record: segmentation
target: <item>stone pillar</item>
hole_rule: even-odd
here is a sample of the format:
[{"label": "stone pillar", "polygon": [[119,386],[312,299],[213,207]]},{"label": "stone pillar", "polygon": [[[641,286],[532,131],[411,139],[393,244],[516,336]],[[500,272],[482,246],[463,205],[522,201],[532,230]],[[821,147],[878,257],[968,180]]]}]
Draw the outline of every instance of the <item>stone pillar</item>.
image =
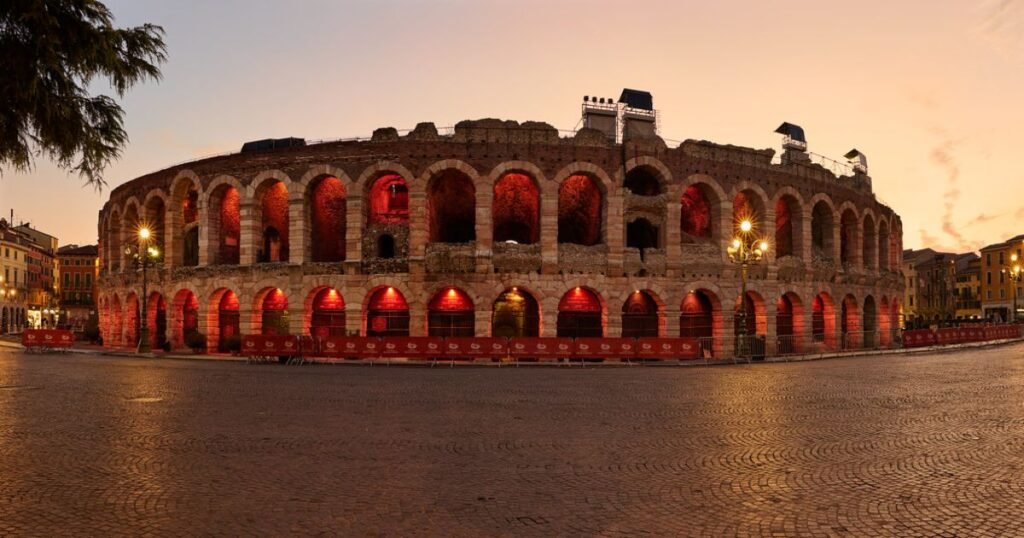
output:
[{"label": "stone pillar", "polygon": [[359,300],[346,300],[345,307],[346,333],[363,336],[364,332],[362,328],[363,319],[362,310],[362,301],[360,296]]},{"label": "stone pillar", "polygon": [[489,307],[485,304],[477,304],[474,314],[475,320],[475,328],[474,335],[478,337],[490,337],[492,328],[491,323],[491,317],[492,313]]},{"label": "stone pillar", "polygon": [[555,337],[557,333],[558,303],[561,297],[544,297],[539,300],[538,306],[541,311],[542,322],[540,332],[540,337]]},{"label": "stone pillar", "polygon": [[255,313],[251,302],[253,298],[239,296],[240,305],[239,306],[239,333],[245,335],[251,335],[258,334],[259,329],[255,320]]},{"label": "stone pillar", "polygon": [[486,175],[481,180],[476,192],[475,225],[476,244],[475,261],[477,273],[488,273],[493,255],[493,186],[490,181],[486,181]]},{"label": "stone pillar", "polygon": [[297,336],[308,336],[310,331],[305,325],[305,301],[301,300],[297,300],[289,295],[288,318],[289,334]]},{"label": "stone pillar", "polygon": [[751,240],[755,237],[764,237],[769,243],[769,248],[767,253],[764,258],[766,264],[774,265],[776,258],[776,241],[775,237],[776,215],[774,207],[770,207],[766,209],[761,223],[754,226],[760,226],[759,231],[755,227],[755,234],[751,235]]},{"label": "stone pillar", "polygon": [[560,268],[558,261],[558,191],[556,183],[553,188],[545,189],[551,192],[542,192],[540,207],[540,237],[542,264],[542,274],[557,274]]},{"label": "stone pillar", "polygon": [[311,227],[306,212],[305,198],[300,193],[289,199],[289,251],[288,264],[303,264],[311,259]]},{"label": "stone pillar", "polygon": [[346,244],[346,262],[360,264],[362,259],[362,239],[364,231],[363,227],[365,220],[363,213],[363,198],[359,195],[346,197],[346,234],[345,238]]},{"label": "stone pillar", "polygon": [[666,215],[664,225],[664,245],[667,261],[666,271],[668,276],[680,276],[682,263],[681,232],[681,196],[677,187],[675,185],[666,192],[669,197],[666,206]]},{"label": "stone pillar", "polygon": [[796,254],[802,258],[805,264],[810,265],[813,258],[813,250],[812,245],[813,241],[812,222],[812,213],[811,208],[804,206],[801,211],[801,215],[799,243],[794,250]]},{"label": "stone pillar", "polygon": [[604,329],[604,336],[611,338],[622,337],[622,317],[621,308],[615,308],[609,301],[605,306],[603,313],[602,313]]},{"label": "stone pillar", "polygon": [[605,194],[605,214],[603,223],[605,239],[608,249],[608,257],[607,274],[611,276],[622,276],[624,269],[625,227],[624,218],[624,201],[620,189],[612,188],[610,192]]},{"label": "stone pillar", "polygon": [[419,188],[410,189],[410,200],[409,204],[410,208],[409,253],[410,261],[416,260],[422,262],[424,258],[425,254],[426,245],[429,241],[429,223],[426,209],[427,199],[426,193]]},{"label": "stone pillar", "polygon": [[197,214],[198,232],[198,266],[205,266],[211,264],[210,249],[211,236],[218,235],[211,233],[209,203],[207,199],[200,198],[197,204],[198,216]]},{"label": "stone pillar", "polygon": [[722,263],[726,264],[730,263],[727,251],[731,244],[733,237],[733,205],[731,201],[726,200],[718,202],[712,202],[712,213],[718,215],[717,222],[712,225],[713,232],[718,234],[718,238]]},{"label": "stone pillar", "polygon": [[415,298],[406,297],[409,305],[410,323],[409,332],[410,336],[427,336],[427,308],[425,303],[419,298]]},{"label": "stone pillar", "polygon": [[663,315],[660,321],[663,330],[659,333],[665,337],[679,337],[680,335],[679,318],[681,314],[679,305],[667,305],[664,308]]},{"label": "stone pillar", "polygon": [[247,197],[240,202],[240,236],[239,240],[240,256],[240,265],[246,266],[256,263],[257,245],[260,240],[259,225],[257,212],[255,203]]},{"label": "stone pillar", "polygon": [[[773,356],[777,354],[778,344],[777,326],[776,322],[777,308],[775,305],[775,301],[770,298],[765,298],[764,311],[766,327],[765,336],[765,350],[766,356]],[[794,327],[794,333],[796,332]]]}]

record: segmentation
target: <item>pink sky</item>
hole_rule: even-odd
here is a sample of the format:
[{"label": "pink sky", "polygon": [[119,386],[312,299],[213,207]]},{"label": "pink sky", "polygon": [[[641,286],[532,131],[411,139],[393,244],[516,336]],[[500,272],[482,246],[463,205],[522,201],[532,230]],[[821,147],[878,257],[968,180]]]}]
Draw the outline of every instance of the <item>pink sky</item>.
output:
[{"label": "pink sky", "polygon": [[[379,126],[409,128],[424,120],[443,126],[481,117],[545,121],[565,130],[576,127],[582,95],[616,96],[623,86],[652,91],[665,139],[696,138],[760,148],[780,145],[773,129],[784,120],[804,126],[811,151],[838,159],[853,146],[868,155],[875,192],[903,217],[905,246],[965,251],[1018,234],[1024,213],[1024,171],[1017,163],[1024,124],[1024,7],[1012,0],[863,2],[782,1],[768,2],[438,1],[155,2],[109,1],[122,26],[149,21],[166,27],[170,57],[161,83],[140,85],[123,100],[131,143],[107,175],[110,188],[147,172],[209,154],[237,150],[245,140],[296,135],[312,139],[366,136]],[[98,194],[42,160],[30,175],[6,172],[0,180],[0,211],[58,236],[63,244],[96,242],[96,216],[110,189]]]}]

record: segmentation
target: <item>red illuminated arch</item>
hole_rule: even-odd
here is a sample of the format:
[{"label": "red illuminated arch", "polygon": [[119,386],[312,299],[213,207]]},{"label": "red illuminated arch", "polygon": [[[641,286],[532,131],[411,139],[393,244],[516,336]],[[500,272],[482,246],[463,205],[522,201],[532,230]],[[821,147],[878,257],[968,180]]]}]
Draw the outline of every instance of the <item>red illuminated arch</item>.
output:
[{"label": "red illuminated arch", "polygon": [[428,335],[433,336],[473,336],[475,332],[475,316],[473,300],[463,291],[455,287],[448,287],[436,292],[428,305]]},{"label": "red illuminated arch", "polygon": [[685,294],[680,307],[679,331],[681,337],[698,338],[711,338],[714,333],[714,305],[713,294],[705,290],[696,290]]},{"label": "red illuminated arch", "polygon": [[513,241],[520,244],[534,244],[540,240],[540,196],[537,184],[531,177],[522,173],[511,172],[503,175],[494,185],[494,196],[492,208],[493,218],[493,241],[500,242]]},{"label": "red illuminated arch", "polygon": [[596,182],[589,175],[577,174],[568,177],[561,184],[559,188],[558,219],[558,242],[591,246],[602,242],[602,229],[603,195]]},{"label": "red illuminated arch", "polygon": [[285,262],[289,261],[289,209],[288,192],[286,184],[279,179],[269,178],[256,191],[257,207],[259,211],[259,252],[257,257],[258,261],[266,263]]},{"label": "red illuminated arch", "polygon": [[802,328],[804,323],[802,302],[797,294],[789,292],[780,296],[776,302],[776,319],[777,353],[781,354],[794,353],[803,350]]},{"label": "red illuminated arch", "polygon": [[856,259],[856,246],[858,234],[857,218],[855,212],[851,209],[847,209],[841,213],[840,226],[840,257],[841,263],[845,265],[855,263]]},{"label": "red illuminated arch", "polygon": [[225,288],[220,288],[211,294],[209,303],[208,324],[208,342],[211,348],[215,345],[217,351],[222,352],[234,351],[231,347],[240,336],[240,306],[237,294],[232,290]]},{"label": "red illuminated arch", "polygon": [[216,264],[229,265],[238,265],[240,260],[240,244],[241,232],[240,209],[240,191],[232,184],[221,184],[215,188],[210,197],[210,240],[213,245],[212,262]]},{"label": "red illuminated arch", "polygon": [[710,189],[706,185],[698,183],[687,187],[681,198],[681,222],[682,242],[687,243],[713,239],[714,221],[712,206],[708,193]]},{"label": "red illuminated arch", "polygon": [[877,243],[875,223],[873,216],[869,213],[864,216],[862,227],[862,255],[861,259],[864,268],[870,270],[878,268],[877,261]]},{"label": "red illuminated arch", "polygon": [[254,314],[259,321],[259,330],[261,335],[287,335],[290,331],[289,326],[288,299],[284,291],[279,288],[266,288],[257,294],[254,306]]},{"label": "red illuminated arch", "polygon": [[385,173],[372,182],[368,192],[367,215],[368,224],[396,224],[407,225],[409,221],[409,191],[406,180],[400,175],[392,173]]},{"label": "red illuminated arch", "polygon": [[183,347],[185,344],[185,339],[186,335],[199,330],[199,319],[198,314],[199,304],[197,296],[190,289],[181,289],[175,295],[172,306],[176,315],[174,322],[173,339],[175,347]]},{"label": "red illuminated arch", "polygon": [[139,323],[140,311],[140,304],[137,296],[133,291],[126,296],[124,303],[124,331],[125,345],[134,347],[139,344],[140,327]]},{"label": "red illuminated arch", "polygon": [[802,228],[802,215],[799,203],[795,197],[789,194],[778,197],[775,206],[775,224],[774,228],[775,238],[774,249],[777,257],[790,256],[800,256],[800,239]]},{"label": "red illuminated arch", "polygon": [[752,232],[756,235],[762,235],[767,231],[764,226],[766,213],[764,199],[756,192],[750,189],[746,189],[738,192],[733,199],[733,233],[735,237],[741,235],[740,224],[745,220],[750,221],[753,227]]},{"label": "red illuminated arch", "polygon": [[161,293],[154,291],[150,295],[147,305],[147,326],[150,332],[150,344],[152,349],[163,349],[167,340],[167,303],[164,297]]},{"label": "red illuminated arch", "polygon": [[812,213],[812,256],[828,260],[834,260],[834,213],[830,205],[825,200],[820,200],[813,206]]},{"label": "red illuminated arch", "polygon": [[313,182],[309,190],[308,201],[311,236],[311,256],[313,262],[336,262],[345,260],[346,250],[346,226],[347,222],[346,211],[346,191],[343,181],[333,176],[322,176]]},{"label": "red illuminated arch", "polygon": [[660,320],[658,304],[650,293],[645,290],[636,290],[628,296],[622,307],[622,337],[656,337],[660,335]]},{"label": "red illuminated arch", "polygon": [[313,291],[309,309],[310,316],[309,323],[309,334],[314,337],[345,336],[346,332],[345,302],[341,292],[334,288],[324,287]]},{"label": "red illuminated arch", "polygon": [[409,336],[409,307],[402,293],[394,287],[380,287],[372,291],[367,302],[365,320],[367,336]]},{"label": "red illuminated arch", "polygon": [[603,310],[599,296],[591,290],[580,287],[576,287],[566,292],[561,299],[558,306],[557,335],[564,337],[599,337],[604,335]]},{"label": "red illuminated arch", "polygon": [[860,309],[857,300],[852,294],[848,294],[844,298],[841,305],[841,326],[842,340],[841,344],[843,348],[855,349],[860,347],[861,337],[861,322],[859,314]]}]

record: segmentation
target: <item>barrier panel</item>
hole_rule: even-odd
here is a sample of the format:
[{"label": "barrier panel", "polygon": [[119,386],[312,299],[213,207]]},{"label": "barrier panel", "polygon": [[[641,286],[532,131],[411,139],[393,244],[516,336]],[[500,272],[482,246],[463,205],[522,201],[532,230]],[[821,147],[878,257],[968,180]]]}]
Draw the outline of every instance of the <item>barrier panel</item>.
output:
[{"label": "barrier panel", "polygon": [[508,354],[508,342],[507,338],[487,337],[449,337],[444,340],[444,347],[442,357],[447,358],[486,359],[495,360],[505,358]]},{"label": "barrier panel", "polygon": [[381,356],[386,357],[396,357],[419,358],[424,359],[442,357],[444,340],[442,337],[388,337],[381,340]]},{"label": "barrier panel", "polygon": [[936,334],[929,329],[922,329],[918,330],[905,331],[903,334],[903,344],[905,348],[923,347],[935,345],[936,341]]},{"label": "barrier panel", "polygon": [[961,342],[976,342],[985,341],[984,329],[981,327],[967,326],[969,327],[962,327],[958,328],[959,336]]},{"label": "barrier panel", "polygon": [[636,340],[631,338],[582,337],[575,339],[574,355],[576,358],[616,360],[629,360],[634,358],[636,354]]},{"label": "barrier panel", "polygon": [[687,360],[700,358],[700,347],[696,338],[676,338],[642,337],[637,339],[637,357],[643,359],[672,359]]},{"label": "barrier panel", "polygon": [[541,359],[572,358],[575,348],[575,344],[571,338],[548,337],[518,337],[509,339],[509,352],[514,357],[524,357]]},{"label": "barrier panel", "polygon": [[244,335],[242,341],[242,354],[251,357],[295,357],[301,355],[301,349],[299,337],[287,335]]},{"label": "barrier panel", "polygon": [[71,331],[58,329],[27,329],[22,332],[21,338],[23,346],[29,349],[37,348],[50,349],[66,349],[71,347],[74,342],[74,336]]},{"label": "barrier panel", "polygon": [[940,328],[935,331],[936,342],[940,345],[949,345],[961,343],[959,329],[955,328]]},{"label": "barrier panel", "polygon": [[376,337],[323,337],[319,339],[318,354],[321,356],[335,358],[341,357],[359,359],[373,359],[379,357],[381,352],[382,346],[380,339]]}]

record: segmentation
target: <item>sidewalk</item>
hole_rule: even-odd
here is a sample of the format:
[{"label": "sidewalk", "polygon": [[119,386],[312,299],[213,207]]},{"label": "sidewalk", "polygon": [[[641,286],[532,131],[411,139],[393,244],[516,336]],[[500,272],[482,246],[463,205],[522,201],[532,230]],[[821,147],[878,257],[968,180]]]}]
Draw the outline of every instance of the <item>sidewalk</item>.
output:
[{"label": "sidewalk", "polygon": [[[934,353],[1003,345],[1022,342],[1023,338],[904,349],[867,350],[803,354],[769,357],[763,360],[751,361],[729,358],[707,360],[699,359],[681,361],[619,362],[483,362],[459,360],[439,360],[435,361],[411,360],[400,358],[369,360],[356,360],[315,358],[307,360],[304,364],[349,365],[371,366],[376,365],[421,367],[425,366],[466,367],[546,367],[557,366],[611,367],[649,366],[660,367],[686,367],[762,363],[797,362],[882,355]],[[113,357],[246,362],[246,357],[223,354],[197,354],[174,352],[167,353],[159,352],[140,354],[128,349],[112,349],[85,344],[70,348],[66,351],[71,353]],[[0,337],[0,348],[24,349],[20,342]]]}]

